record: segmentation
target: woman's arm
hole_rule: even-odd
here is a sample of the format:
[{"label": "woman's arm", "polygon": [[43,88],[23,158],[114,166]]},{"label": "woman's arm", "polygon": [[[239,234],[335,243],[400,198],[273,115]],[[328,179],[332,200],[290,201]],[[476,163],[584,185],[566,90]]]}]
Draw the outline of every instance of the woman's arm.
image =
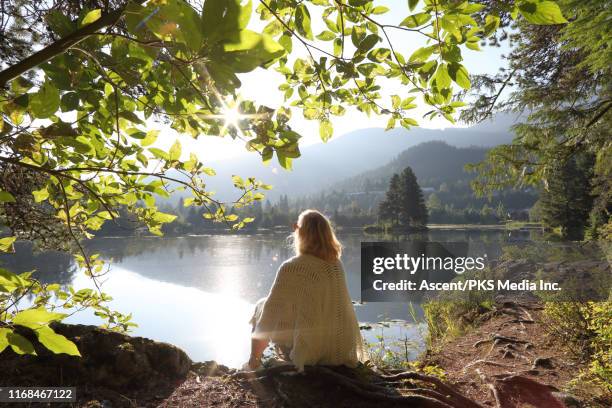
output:
[{"label": "woman's arm", "polygon": [[248,365],[251,369],[257,369],[261,364],[261,358],[270,341],[279,336],[277,329],[279,322],[285,321],[286,317],[287,311],[291,304],[292,282],[288,274],[288,269],[284,263],[278,270],[275,280],[265,301],[262,305],[261,313],[254,325],[251,340],[251,353]]}]

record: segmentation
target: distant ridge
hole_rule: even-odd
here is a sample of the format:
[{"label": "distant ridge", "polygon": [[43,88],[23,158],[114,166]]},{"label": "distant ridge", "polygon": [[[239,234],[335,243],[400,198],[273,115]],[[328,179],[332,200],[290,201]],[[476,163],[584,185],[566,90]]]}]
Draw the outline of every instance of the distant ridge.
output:
[{"label": "distant ridge", "polygon": [[217,176],[208,179],[208,187],[216,191],[218,197],[224,200],[231,199],[235,194],[231,187],[230,177],[235,174],[245,177],[251,175],[275,187],[266,193],[267,198],[274,201],[282,194],[302,196],[320,191],[348,178],[384,165],[412,146],[431,141],[443,141],[453,147],[466,147],[473,146],[490,147],[510,142],[512,138],[510,128],[514,121],[512,115],[496,115],[494,121],[485,122],[469,128],[450,128],[442,130],[436,130],[416,128],[409,131],[402,128],[386,131],[380,128],[361,129],[335,138],[325,144],[321,143],[301,148],[302,157],[294,161],[293,171],[284,171],[278,164],[275,157],[269,166],[264,166],[257,155],[251,154],[217,162],[208,163],[216,170]]},{"label": "distant ridge", "polygon": [[347,192],[359,192],[370,189],[385,190],[391,176],[395,173],[400,173],[405,167],[410,166],[416,175],[421,187],[437,189],[442,183],[454,183],[458,181],[467,181],[473,177],[464,170],[465,164],[478,162],[484,159],[486,152],[490,149],[486,147],[458,147],[452,146],[443,141],[429,141],[409,148],[398,155],[395,159],[384,165],[364,172],[332,185],[332,189]]}]

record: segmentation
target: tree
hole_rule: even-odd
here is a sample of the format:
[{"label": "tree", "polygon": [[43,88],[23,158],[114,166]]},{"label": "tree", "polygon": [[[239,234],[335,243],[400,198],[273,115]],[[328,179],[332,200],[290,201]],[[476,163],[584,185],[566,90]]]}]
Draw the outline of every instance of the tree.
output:
[{"label": "tree", "polygon": [[400,175],[395,174],[391,177],[385,198],[379,205],[379,219],[382,221],[390,221],[393,226],[401,225],[407,227],[415,225],[426,225],[428,216],[421,188],[418,184],[416,177],[410,167],[406,167]]},{"label": "tree", "polygon": [[427,224],[428,216],[427,209],[425,205],[423,194],[416,177],[410,167],[406,167],[399,177],[400,181],[399,194],[400,198],[399,203],[399,212],[398,214],[400,221],[403,225],[410,226],[418,225],[423,226]]},{"label": "tree", "polygon": [[[251,178],[231,177],[238,194],[233,202],[220,202],[206,189],[207,179],[216,173],[193,154],[185,154],[178,139],[158,146],[159,130],[149,128],[155,123],[163,123],[180,133],[197,137],[202,135],[229,136],[243,142],[266,163],[275,156],[282,167],[290,170],[292,160],[299,157],[299,135],[287,124],[295,108],[308,119],[319,120],[321,138],[326,142],[333,134],[331,117],[344,114],[347,106],[389,117],[388,128],[399,124],[407,128],[419,124],[408,115],[418,94],[431,108],[428,117],[442,116],[451,121],[460,103],[454,96],[457,87],[469,89],[470,81],[460,53],[495,32],[498,16],[478,17],[484,6],[467,2],[425,0],[418,14],[413,12],[418,1],[409,1],[410,13],[394,25],[380,24],[376,16],[389,10],[383,6],[375,6],[368,0],[258,1],[257,14],[267,25],[261,34],[247,28],[253,9],[251,1],[227,0],[148,0],[34,1],[18,0],[0,8],[0,149],[0,218],[12,234],[0,240],[0,249],[9,250],[17,238],[35,241],[40,247],[69,249],[94,283],[97,290],[65,290],[57,285],[44,285],[27,275],[17,275],[1,270],[1,312],[0,344],[21,353],[34,353],[29,341],[18,337],[13,328],[20,325],[35,328],[42,343],[55,352],[79,353],[71,342],[61,341],[48,325],[65,317],[51,299],[59,298],[76,310],[90,306],[110,327],[127,331],[130,319],[104,306],[110,297],[101,291],[98,278],[106,272],[99,257],[85,252],[80,240],[91,237],[105,222],[116,220],[122,207],[155,234],[177,217],[157,210],[155,197],[168,197],[177,186],[191,193],[184,205],[203,209],[204,217],[240,228],[248,221],[227,210],[228,206],[238,209],[263,198],[261,191],[271,187]],[[279,90],[284,93],[286,104],[274,109],[238,97],[242,76],[258,68],[275,69],[286,77]],[[389,30],[426,39],[428,43],[416,49],[401,50],[390,41]],[[384,102],[379,92],[381,78],[395,82],[404,99],[397,95]],[[558,20],[556,4],[546,0],[547,10],[516,8],[527,19],[552,13]],[[327,29],[314,36],[311,15],[320,15]],[[17,301],[27,294],[34,294],[33,307],[20,311]],[[540,0],[520,0],[517,5],[532,3]]]},{"label": "tree", "polygon": [[498,146],[490,151],[485,161],[471,168],[479,174],[472,185],[479,194],[489,194],[493,191],[507,187],[535,186],[539,188],[558,183],[554,179],[559,172],[559,163],[572,163],[583,155],[596,157],[591,181],[585,184],[593,187],[594,205],[592,219],[596,222],[609,222],[612,209],[612,169],[610,165],[612,154],[612,140],[609,135],[612,124],[612,101],[611,70],[612,46],[607,22],[612,16],[609,2],[564,0],[559,2],[562,10],[569,20],[567,24],[539,26],[527,24],[530,19],[516,21],[509,39],[512,50],[507,57],[508,66],[498,74],[475,77],[470,93],[474,98],[469,109],[461,114],[467,121],[477,121],[490,117],[496,110],[509,110],[522,114],[520,122],[514,128],[516,136],[511,144]]},{"label": "tree", "polygon": [[435,193],[431,193],[427,201],[426,205],[428,209],[433,210],[433,209],[437,210],[442,208],[442,203],[440,199]]},{"label": "tree", "polygon": [[593,198],[591,194],[592,189],[591,184],[594,160],[592,156],[581,155],[570,159],[555,166],[547,186],[542,192],[539,204],[539,210],[544,224],[552,228],[560,227],[562,238],[573,240],[578,240],[582,239],[592,206]]},{"label": "tree", "polygon": [[391,178],[389,183],[389,187],[386,193],[385,199],[379,204],[378,215],[381,222],[390,221],[393,226],[400,223],[399,215],[400,213],[401,187],[400,182],[400,178],[398,174],[394,174]]}]

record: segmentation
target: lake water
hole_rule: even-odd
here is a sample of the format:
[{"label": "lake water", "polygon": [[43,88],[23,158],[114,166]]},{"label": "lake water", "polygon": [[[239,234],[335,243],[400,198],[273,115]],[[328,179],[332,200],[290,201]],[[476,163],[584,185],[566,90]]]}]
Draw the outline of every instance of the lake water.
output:
[{"label": "lake water", "polygon": [[[132,334],[172,343],[184,349],[194,361],[214,360],[232,367],[238,367],[248,359],[250,343],[250,329],[249,322],[255,301],[267,295],[280,263],[292,256],[287,233],[269,233],[249,235],[212,235],[158,238],[151,237],[101,238],[88,242],[88,250],[99,253],[110,264],[110,271],[105,277],[103,289],[114,298],[110,306],[120,311],[132,313],[134,322],[139,325]],[[401,339],[410,341],[409,357],[414,358],[422,351],[425,325],[413,322],[422,318],[422,309],[417,305],[398,303],[370,303],[355,306],[360,323],[372,325],[372,329],[362,331],[368,342],[377,343],[381,334],[389,346],[400,347],[394,341]],[[60,280],[64,283],[71,283],[77,288],[90,287],[90,281],[58,253],[55,257],[22,255],[4,262],[10,269],[21,270],[38,269],[42,280]],[[528,238],[526,233],[512,233],[496,231],[483,231],[477,232],[433,230],[426,234],[429,240],[444,242],[468,241],[471,255],[480,256],[486,253],[490,261],[498,256],[501,243]],[[379,241],[384,239],[364,235],[358,231],[338,234],[345,248],[343,258],[350,294],[357,302],[360,298],[360,242],[365,241]],[[93,315],[82,313],[69,318],[72,323],[100,324],[99,320]],[[373,324],[382,321],[392,321],[388,324]]]}]

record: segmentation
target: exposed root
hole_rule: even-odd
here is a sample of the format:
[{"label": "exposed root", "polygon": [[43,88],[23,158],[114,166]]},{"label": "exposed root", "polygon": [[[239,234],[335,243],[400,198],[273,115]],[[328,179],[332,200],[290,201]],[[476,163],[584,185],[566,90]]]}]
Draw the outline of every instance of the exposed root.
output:
[{"label": "exposed root", "polygon": [[432,384],[436,387],[437,391],[451,397],[455,400],[455,406],[469,408],[480,408],[481,405],[462,395],[450,385],[446,384],[436,377],[431,376],[415,372],[405,372],[387,376],[380,376],[385,380],[390,381],[394,381],[402,379],[412,380],[416,380]]},{"label": "exposed root", "polygon": [[[330,367],[318,366],[307,366],[303,373],[298,373],[292,365],[284,365],[247,372],[238,372],[228,376],[230,380],[246,381],[254,386],[261,382],[271,383],[272,387],[278,398],[284,405],[291,406],[289,392],[285,390],[281,377],[290,374],[296,379],[302,376],[310,376],[332,387],[341,387],[353,395],[382,404],[394,404],[427,408],[483,408],[479,404],[464,396],[451,386],[432,376],[414,372],[403,372],[387,375],[380,375],[372,372],[373,376],[369,379],[362,379],[341,373]],[[434,388],[416,387],[395,387],[407,385],[405,380],[419,381],[428,384]]]},{"label": "exposed root", "polygon": [[464,367],[464,371],[473,366],[478,364],[491,365],[493,366],[507,368],[512,369],[516,368],[513,366],[504,364],[482,359],[480,359],[471,362]]},{"label": "exposed root", "polygon": [[472,347],[476,348],[483,344],[486,344],[491,342],[495,345],[504,343],[521,344],[532,344],[528,341],[522,340],[501,335],[497,334],[493,334],[489,339],[480,340],[474,343]]}]

